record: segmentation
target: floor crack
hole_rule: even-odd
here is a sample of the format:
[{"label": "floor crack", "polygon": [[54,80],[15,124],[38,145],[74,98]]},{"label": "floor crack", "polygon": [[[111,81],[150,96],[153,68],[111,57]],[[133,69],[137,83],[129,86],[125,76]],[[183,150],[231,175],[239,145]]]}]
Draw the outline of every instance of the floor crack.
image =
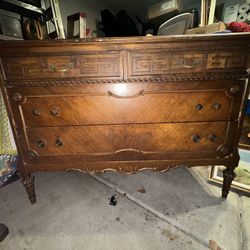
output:
[{"label": "floor crack", "polygon": [[125,197],[129,200],[131,201],[138,206],[162,220],[166,222],[188,236],[195,240],[209,249],[209,239],[207,238],[203,238],[207,236],[203,236],[196,234],[195,234],[188,228],[180,224],[174,220],[169,217],[168,217],[149,206],[141,201],[135,198],[120,188],[118,187],[101,177],[96,175],[89,175],[93,178],[99,182],[110,188],[114,191],[122,195],[126,194]]}]

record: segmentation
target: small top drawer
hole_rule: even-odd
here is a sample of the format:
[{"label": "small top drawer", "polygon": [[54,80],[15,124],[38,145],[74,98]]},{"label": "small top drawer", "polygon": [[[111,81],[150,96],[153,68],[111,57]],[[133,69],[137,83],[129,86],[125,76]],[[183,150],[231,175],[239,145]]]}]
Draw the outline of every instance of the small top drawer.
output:
[{"label": "small top drawer", "polygon": [[102,78],[109,77],[107,78],[121,79],[123,76],[122,65],[121,52],[112,52],[114,53],[89,54],[74,56],[75,55],[63,56],[31,57],[13,58],[14,57],[6,58],[2,58],[4,72],[6,80],[12,80],[35,79],[69,77],[97,78]]},{"label": "small top drawer", "polygon": [[170,74],[194,73],[207,72],[235,70],[241,70],[246,67],[247,59],[247,54],[243,51],[234,51],[228,52],[218,51],[218,53],[213,53],[204,51],[198,52],[188,52],[190,51],[182,52],[156,51],[130,51],[128,58],[129,61],[128,66],[128,73],[130,78],[141,76],[158,76]]}]

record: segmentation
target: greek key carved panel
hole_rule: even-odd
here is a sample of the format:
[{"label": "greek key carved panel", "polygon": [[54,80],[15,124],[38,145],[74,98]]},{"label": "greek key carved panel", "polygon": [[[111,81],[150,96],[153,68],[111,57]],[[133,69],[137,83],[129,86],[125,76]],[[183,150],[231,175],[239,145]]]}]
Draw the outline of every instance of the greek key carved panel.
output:
[{"label": "greek key carved panel", "polygon": [[5,75],[7,79],[30,79],[45,78],[72,77],[95,78],[109,77],[114,78],[122,78],[123,74],[121,54],[119,52],[115,53],[106,53],[90,55],[68,56],[61,56],[39,57],[23,57],[20,61],[15,58],[3,58]]}]

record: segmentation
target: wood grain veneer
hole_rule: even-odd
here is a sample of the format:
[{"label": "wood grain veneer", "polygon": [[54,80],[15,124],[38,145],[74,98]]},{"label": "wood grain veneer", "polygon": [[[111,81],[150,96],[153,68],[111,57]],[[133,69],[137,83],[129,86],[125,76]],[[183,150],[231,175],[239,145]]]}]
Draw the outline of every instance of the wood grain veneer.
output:
[{"label": "wood grain veneer", "polygon": [[241,130],[248,90],[249,46],[249,34],[231,34],[229,35],[210,35],[97,39],[93,40],[9,41],[0,43],[1,73],[1,86],[18,150],[19,156],[18,167],[31,202],[35,203],[34,177],[30,174],[36,171],[65,171],[73,169],[92,173],[109,170],[127,173],[134,173],[146,169],[165,171],[180,166],[226,165],[222,193],[223,197],[227,197],[239,159],[237,146]]}]

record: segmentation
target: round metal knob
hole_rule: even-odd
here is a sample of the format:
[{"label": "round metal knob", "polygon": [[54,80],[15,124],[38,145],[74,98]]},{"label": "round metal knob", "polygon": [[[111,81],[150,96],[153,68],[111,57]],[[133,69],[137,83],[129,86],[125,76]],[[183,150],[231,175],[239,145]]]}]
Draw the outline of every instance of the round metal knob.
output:
[{"label": "round metal knob", "polygon": [[20,101],[22,99],[22,95],[18,93],[14,93],[13,95],[13,99],[16,101]]},{"label": "round metal knob", "polygon": [[51,112],[51,115],[56,116],[58,116],[60,112],[59,108],[55,107],[56,108],[52,108],[50,112]]},{"label": "round metal knob", "polygon": [[215,110],[217,110],[221,109],[221,104],[219,103],[215,103],[213,106]]},{"label": "round metal knob", "polygon": [[218,136],[213,134],[209,136],[209,140],[212,142],[214,142],[218,141]]},{"label": "round metal knob", "polygon": [[202,110],[203,107],[202,104],[197,104],[195,107],[196,110],[198,111]]},{"label": "round metal knob", "polygon": [[40,110],[36,109],[35,108],[32,112],[33,115],[35,116],[39,116],[41,114]]},{"label": "round metal knob", "polygon": [[45,142],[41,140],[39,140],[38,142],[37,140],[36,146],[40,148],[46,147],[45,146]]},{"label": "round metal knob", "polygon": [[59,147],[62,147],[63,145],[63,141],[61,139],[57,139],[55,142],[55,145]]},{"label": "round metal knob", "polygon": [[234,94],[237,94],[235,93],[239,92],[239,86],[238,85],[234,85],[236,86],[232,86],[230,89],[230,92]]},{"label": "round metal knob", "polygon": [[195,143],[199,143],[201,139],[202,138],[198,135],[193,135],[192,137],[192,141]]}]

